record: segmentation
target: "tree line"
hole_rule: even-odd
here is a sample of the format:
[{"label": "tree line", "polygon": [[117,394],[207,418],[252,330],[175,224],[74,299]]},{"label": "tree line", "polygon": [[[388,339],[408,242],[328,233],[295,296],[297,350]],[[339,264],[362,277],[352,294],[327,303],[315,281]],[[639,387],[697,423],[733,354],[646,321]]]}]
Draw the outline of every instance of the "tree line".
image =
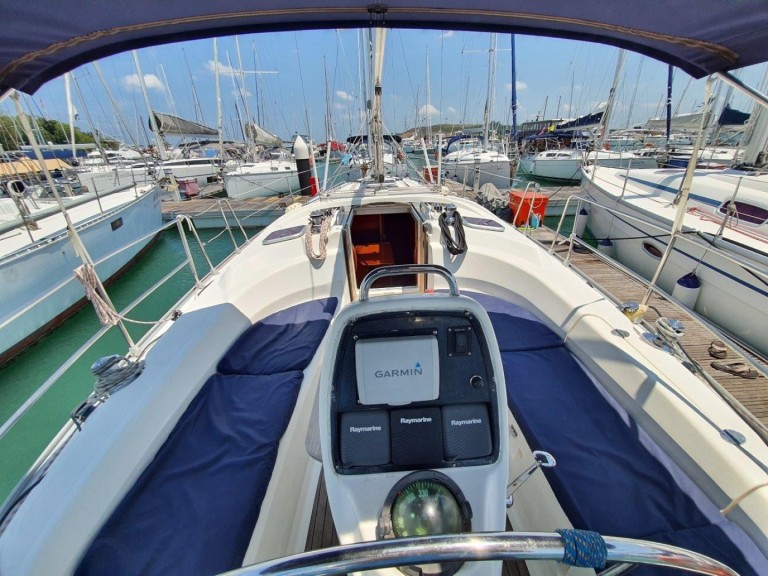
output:
[{"label": "tree line", "polygon": [[[40,144],[50,143],[55,144],[70,144],[70,124],[63,122],[37,117],[30,117],[30,121],[33,126]],[[29,143],[18,119],[14,116],[0,115],[0,143],[5,151],[20,149],[22,145],[28,145]],[[95,139],[92,133],[82,131],[75,127],[75,143],[95,143]]]}]

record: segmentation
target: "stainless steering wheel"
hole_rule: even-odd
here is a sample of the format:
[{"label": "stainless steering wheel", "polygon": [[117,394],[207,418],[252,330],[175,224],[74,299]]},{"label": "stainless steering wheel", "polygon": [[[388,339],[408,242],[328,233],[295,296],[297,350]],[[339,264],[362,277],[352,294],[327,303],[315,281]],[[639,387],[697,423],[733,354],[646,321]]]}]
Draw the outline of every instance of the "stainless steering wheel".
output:
[{"label": "stainless steering wheel", "polygon": [[[229,572],[225,576],[310,576],[339,574],[392,567],[460,561],[516,560],[545,560],[562,561],[565,547],[560,535],[555,533],[496,532],[492,533],[454,534],[359,543],[317,550],[268,561]],[[607,562],[617,563],[599,574],[613,576],[624,573],[634,564],[645,564],[668,567],[711,576],[739,576],[736,572],[719,562],[701,554],[684,549],[648,541],[604,536],[607,552]]]}]

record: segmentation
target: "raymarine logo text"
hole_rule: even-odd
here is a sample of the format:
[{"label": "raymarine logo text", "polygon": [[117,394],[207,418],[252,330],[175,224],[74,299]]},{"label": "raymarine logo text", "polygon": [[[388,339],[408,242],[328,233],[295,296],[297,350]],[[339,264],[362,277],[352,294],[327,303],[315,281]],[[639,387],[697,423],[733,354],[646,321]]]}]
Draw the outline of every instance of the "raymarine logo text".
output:
[{"label": "raymarine logo text", "polygon": [[371,425],[373,426],[362,427],[358,427],[350,426],[348,430],[352,433],[374,432],[378,432],[382,430],[381,426]]},{"label": "raymarine logo text", "polygon": [[402,424],[408,424],[429,423],[433,422],[431,417],[408,418],[401,417],[399,422]]},{"label": "raymarine logo text", "polygon": [[451,426],[460,426],[482,424],[482,420],[477,418],[471,418],[473,419],[457,420],[451,420]]}]

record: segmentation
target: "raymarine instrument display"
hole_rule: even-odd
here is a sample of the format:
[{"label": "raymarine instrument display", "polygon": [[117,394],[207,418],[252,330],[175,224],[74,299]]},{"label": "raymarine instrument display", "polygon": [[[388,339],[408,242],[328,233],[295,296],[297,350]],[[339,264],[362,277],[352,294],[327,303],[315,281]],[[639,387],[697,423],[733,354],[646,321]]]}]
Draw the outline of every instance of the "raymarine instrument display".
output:
[{"label": "raymarine instrument display", "polygon": [[418,336],[362,339],[355,342],[356,372],[359,400],[364,405],[380,404],[403,405],[415,402],[436,400],[439,395],[439,362],[437,337],[431,335]]}]

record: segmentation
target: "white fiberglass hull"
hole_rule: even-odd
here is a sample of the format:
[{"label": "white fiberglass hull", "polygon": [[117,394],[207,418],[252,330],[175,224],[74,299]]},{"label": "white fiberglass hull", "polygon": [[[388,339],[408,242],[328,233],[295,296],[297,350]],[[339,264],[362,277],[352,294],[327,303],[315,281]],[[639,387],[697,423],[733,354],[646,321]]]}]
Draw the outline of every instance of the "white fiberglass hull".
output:
[{"label": "white fiberglass hull", "polygon": [[574,181],[581,179],[581,166],[582,162],[581,158],[575,159],[559,159],[547,160],[532,158],[523,158],[520,162],[520,171],[525,174],[539,178],[553,180]]},{"label": "white fiberglass hull", "polygon": [[[67,234],[61,229],[57,233],[8,255],[0,261],[0,292],[3,296],[0,338],[0,358],[7,359],[41,336],[73,312],[73,308],[83,301],[85,295],[83,287],[74,277],[73,270],[82,264]],[[152,232],[158,230],[161,224],[160,201],[161,189],[153,188],[137,198],[132,190],[115,194],[101,200],[106,209],[101,214],[95,201],[71,210],[78,232],[94,262],[100,278],[104,281],[116,274],[149,244],[153,237]],[[103,262],[98,261],[123,248],[126,248]],[[105,206],[121,199],[123,203],[110,208]],[[78,222],[76,218],[83,213],[90,214]]]},{"label": "white fiberglass hull", "polygon": [[295,163],[283,162],[262,162],[264,163],[246,164],[224,174],[224,184],[228,197],[236,199],[244,199],[258,197],[265,197],[294,194],[300,191],[298,172]]},{"label": "white fiberglass hull", "polygon": [[195,179],[199,187],[201,188],[208,184],[217,180],[221,171],[220,165],[214,161],[208,161],[197,159],[191,159],[187,160],[170,160],[163,163],[159,169],[159,176],[172,176],[177,180],[188,180]]},{"label": "white fiberglass hull", "polygon": [[[694,270],[701,284],[701,289],[695,304],[694,310],[762,353],[768,353],[768,286],[764,280],[768,271],[768,242],[752,236],[741,236],[726,230],[725,240],[716,243],[722,251],[711,250],[709,241],[717,232],[719,225],[715,220],[700,217],[701,211],[686,215],[684,225],[690,230],[699,230],[701,234],[686,234],[687,241],[678,239],[657,282],[660,288],[671,295],[678,280]],[[598,168],[594,183],[585,175],[583,185],[592,198],[601,206],[607,206],[619,212],[617,216],[597,206],[588,206],[589,216],[588,225],[593,235],[598,239],[610,237],[618,261],[647,279],[652,279],[660,261],[659,257],[667,248],[675,210],[669,201],[657,198],[644,202],[635,199],[642,195],[635,186],[627,185],[624,194],[628,201],[617,201],[616,193],[621,194],[622,180],[612,180],[608,184]],[[738,259],[744,266],[734,262],[729,257]],[[697,193],[695,180],[692,195]]]},{"label": "white fiberglass hull", "polygon": [[479,180],[478,186],[490,183],[501,189],[509,189],[514,175],[514,165],[505,155],[493,152],[484,152],[476,153],[462,150],[448,155],[443,159],[442,163],[446,179],[464,183],[468,186],[475,186],[475,179]]},{"label": "white fiberglass hull", "polygon": [[[521,171],[531,176],[544,179],[566,181],[579,181],[582,176],[582,165],[584,161],[584,153],[580,151],[573,151],[568,153],[554,152],[541,152],[533,157],[528,157],[521,159],[520,164]],[[655,159],[638,156],[630,153],[624,153],[601,151],[596,154],[598,166],[614,167],[657,168],[657,163]],[[595,152],[590,152],[587,158],[587,162],[595,162]]]}]

